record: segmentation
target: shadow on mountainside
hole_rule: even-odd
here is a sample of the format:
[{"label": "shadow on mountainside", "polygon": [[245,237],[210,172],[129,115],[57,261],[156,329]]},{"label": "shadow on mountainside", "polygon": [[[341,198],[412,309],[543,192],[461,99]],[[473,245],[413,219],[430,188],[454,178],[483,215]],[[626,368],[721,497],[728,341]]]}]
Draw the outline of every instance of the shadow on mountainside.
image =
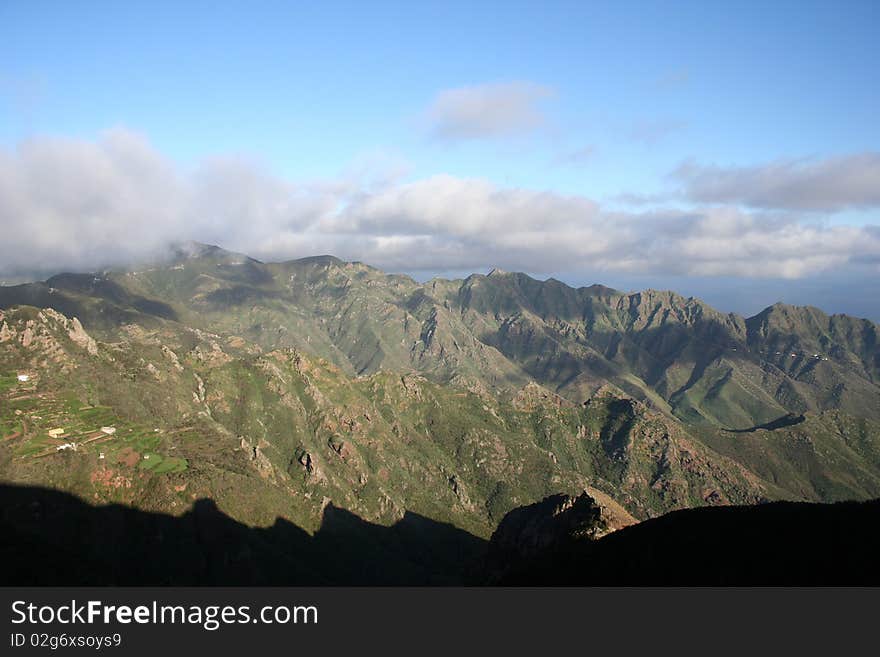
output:
[{"label": "shadow on mountainside", "polygon": [[319,531],[313,535],[280,518],[269,528],[250,528],[223,514],[211,500],[201,499],[183,516],[146,512],[119,505],[94,507],[71,495],[42,488],[0,485],[0,585],[453,585],[486,583],[511,585],[879,585],[880,576],[880,501],[821,504],[780,502],[748,507],[710,507],[673,512],[592,540],[583,537],[600,516],[591,498],[560,506],[561,495],[509,512],[489,543],[462,530],[409,512],[392,527],[375,525],[333,505],[326,507]]},{"label": "shadow on mountainside", "polygon": [[789,413],[770,422],[744,429],[722,429],[729,433],[753,433],[759,430],[766,430],[771,431],[777,429],[796,425],[804,422],[806,419],[805,415],[796,415]]},{"label": "shadow on mountainside", "polygon": [[[678,511],[619,530],[595,541],[566,537],[526,561],[509,558],[503,549],[504,542],[493,536],[487,561],[496,565],[496,572],[506,566],[508,571],[495,580],[502,585],[701,585],[727,586],[732,585],[880,585],[880,499],[867,502],[843,502],[832,504],[777,502],[754,506],[697,508]],[[537,504],[523,509],[541,508]]]},{"label": "shadow on mountainside", "polygon": [[313,536],[282,518],[269,528],[251,528],[225,515],[210,499],[198,500],[190,511],[180,516],[146,512],[120,505],[94,507],[71,495],[43,488],[0,485],[0,585],[451,585],[471,582],[487,546],[485,541],[455,527],[409,512],[391,528],[373,524],[332,505],[325,509],[321,529]]},{"label": "shadow on mountainside", "polygon": [[31,306],[42,309],[51,308],[70,318],[77,317],[89,331],[114,329],[123,324],[136,323],[149,327],[161,320],[179,320],[177,314],[171,306],[163,302],[138,295],[131,294],[115,282],[103,278],[94,283],[91,276],[65,274],[51,278],[46,283],[38,282],[6,287],[0,286],[0,310],[20,306]]},{"label": "shadow on mountainside", "polygon": [[825,347],[816,346],[811,333],[783,332],[766,339],[726,323],[726,318],[695,316],[689,325],[671,320],[666,324],[656,317],[673,314],[670,309],[656,310],[641,319],[648,324],[631,325],[617,312],[594,317],[592,307],[585,306],[582,316],[557,318],[537,312],[538,320],[516,311],[506,317],[502,311],[497,329],[493,324],[474,329],[476,339],[496,349],[537,383],[570,399],[587,398],[604,383],[612,383],[627,395],[657,407],[657,396],[670,406],[674,416],[685,423],[747,432],[771,425],[786,414],[793,416],[807,412],[837,409],[857,417],[880,419],[876,368],[879,357],[872,334],[863,341],[832,338]]}]

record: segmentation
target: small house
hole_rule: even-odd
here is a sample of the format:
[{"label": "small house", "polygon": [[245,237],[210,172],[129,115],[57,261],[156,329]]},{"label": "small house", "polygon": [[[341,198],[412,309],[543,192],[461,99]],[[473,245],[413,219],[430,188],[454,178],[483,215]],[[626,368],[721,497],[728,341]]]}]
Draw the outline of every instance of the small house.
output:
[{"label": "small house", "polygon": [[48,435],[53,438],[56,438],[62,436],[65,432],[63,428],[55,428],[48,431]]}]

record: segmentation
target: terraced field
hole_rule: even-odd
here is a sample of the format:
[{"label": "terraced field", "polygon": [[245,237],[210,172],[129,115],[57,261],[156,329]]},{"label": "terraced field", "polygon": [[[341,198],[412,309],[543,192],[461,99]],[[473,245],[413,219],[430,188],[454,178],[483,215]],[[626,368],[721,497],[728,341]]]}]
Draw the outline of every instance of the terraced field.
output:
[{"label": "terraced field", "polygon": [[0,434],[16,460],[23,461],[38,459],[62,459],[72,452],[78,458],[96,462],[98,468],[108,464],[135,467],[157,474],[184,472],[187,468],[187,459],[172,454],[174,447],[167,444],[164,430],[135,423],[118,416],[109,406],[88,405],[70,396],[59,395],[40,387],[39,377],[33,377],[27,382],[19,382],[15,374],[2,374],[0,378]]}]

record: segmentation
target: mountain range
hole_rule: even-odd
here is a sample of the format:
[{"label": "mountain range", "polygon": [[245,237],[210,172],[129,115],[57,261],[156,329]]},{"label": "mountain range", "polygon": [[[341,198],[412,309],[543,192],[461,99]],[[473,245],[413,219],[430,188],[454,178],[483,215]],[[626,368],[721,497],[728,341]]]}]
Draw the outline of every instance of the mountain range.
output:
[{"label": "mountain range", "polygon": [[761,504],[773,500],[828,502],[880,498],[880,348],[877,323],[779,303],[750,318],[718,311],[699,300],[664,291],[622,292],[598,285],[578,288],[497,270],[459,280],[433,279],[424,283],[326,255],[270,264],[212,246],[190,243],[149,264],[85,274],[59,274],[44,281],[0,288],[0,480],[64,491],[93,504],[119,503],[150,513],[185,515],[197,499],[210,498],[221,512],[247,527],[268,527],[281,518],[308,533],[324,531],[328,509],[340,509],[367,522],[391,528],[413,514],[461,531],[443,533],[444,540],[471,554],[512,511],[556,494],[589,494],[604,518],[593,539],[667,512],[694,507]]}]

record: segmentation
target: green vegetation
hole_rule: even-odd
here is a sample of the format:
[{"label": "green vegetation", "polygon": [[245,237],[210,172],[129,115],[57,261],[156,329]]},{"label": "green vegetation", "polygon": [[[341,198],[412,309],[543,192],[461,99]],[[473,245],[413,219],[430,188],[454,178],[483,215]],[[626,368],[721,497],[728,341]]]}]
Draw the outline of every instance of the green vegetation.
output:
[{"label": "green vegetation", "polygon": [[[621,293],[598,286],[580,289],[500,271],[459,281],[435,280],[423,285],[358,264],[322,257],[268,265],[206,246],[198,252],[143,271],[59,276],[44,284],[1,289],[0,398],[0,480],[41,484],[73,492],[87,500],[124,502],[146,509],[182,513],[198,496],[210,496],[229,515],[249,525],[271,525],[279,515],[313,532],[329,502],[371,521],[391,526],[409,510],[486,537],[509,510],[559,492],[576,493],[587,487],[611,497],[638,519],[685,507],[779,499],[832,500],[880,496],[880,397],[876,324],[810,309],[775,306],[750,319],[718,313],[703,303],[666,292]],[[791,414],[806,417],[799,424],[772,423]],[[34,374],[24,385],[16,380],[18,370]]]},{"label": "green vegetation", "polygon": [[187,468],[187,462],[185,458],[171,457],[165,457],[156,453],[145,453],[138,466],[142,470],[149,470],[155,474],[174,473],[184,472]]},{"label": "green vegetation", "polygon": [[18,382],[16,374],[0,374],[0,394],[5,393],[14,387]]}]

